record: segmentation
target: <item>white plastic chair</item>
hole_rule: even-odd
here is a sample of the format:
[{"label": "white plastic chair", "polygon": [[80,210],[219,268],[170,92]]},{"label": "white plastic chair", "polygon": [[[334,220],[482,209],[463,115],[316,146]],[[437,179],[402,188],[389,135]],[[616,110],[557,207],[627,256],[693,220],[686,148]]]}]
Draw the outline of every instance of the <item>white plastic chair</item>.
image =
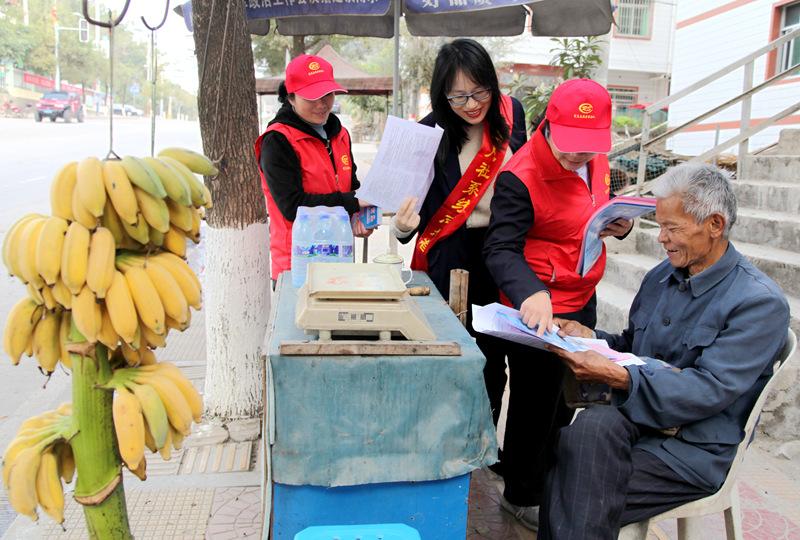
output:
[{"label": "white plastic chair", "polygon": [[786,343],[779,359],[773,375],[766,384],[754,405],[746,424],[744,437],[739,446],[725,481],[717,492],[707,497],[690,502],[644,521],[630,524],[621,529],[618,540],[646,540],[649,524],[668,519],[677,518],[678,540],[705,540],[708,536],[708,531],[703,529],[702,516],[724,511],[727,540],[743,540],[738,488],[736,480],[764,404],[779,375],[795,352],[798,340],[790,328]]}]

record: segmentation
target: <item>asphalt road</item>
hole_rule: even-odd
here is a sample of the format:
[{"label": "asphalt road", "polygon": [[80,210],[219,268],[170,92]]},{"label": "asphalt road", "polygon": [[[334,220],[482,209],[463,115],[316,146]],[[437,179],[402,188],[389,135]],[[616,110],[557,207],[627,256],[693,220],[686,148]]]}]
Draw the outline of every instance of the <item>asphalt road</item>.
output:
[{"label": "asphalt road", "polygon": [[[0,242],[13,223],[23,215],[30,212],[50,213],[49,188],[52,177],[63,164],[90,156],[105,157],[109,150],[109,127],[107,121],[89,119],[83,124],[45,121],[37,124],[31,119],[12,119],[0,118],[0,229]],[[24,419],[70,399],[69,374],[59,369],[43,389],[46,379],[39,373],[34,359],[24,357],[19,366],[12,366],[6,354],[0,351],[0,452],[4,449]],[[150,119],[114,119],[114,151],[120,156],[126,155],[145,156],[150,154]],[[198,123],[158,120],[156,128],[156,150],[168,146],[181,146],[198,150],[202,148]],[[26,293],[23,284],[0,270],[0,321],[4,325],[9,309]],[[3,528],[0,522],[0,536]]]}]

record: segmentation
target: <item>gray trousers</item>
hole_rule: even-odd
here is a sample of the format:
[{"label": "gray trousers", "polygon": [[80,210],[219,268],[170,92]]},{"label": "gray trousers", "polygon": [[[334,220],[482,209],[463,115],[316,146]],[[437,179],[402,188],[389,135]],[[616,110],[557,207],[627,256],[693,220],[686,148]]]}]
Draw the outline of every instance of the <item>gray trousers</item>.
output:
[{"label": "gray trousers", "polygon": [[707,490],[690,484],[654,455],[635,447],[641,430],[614,407],[599,405],[581,411],[571,425],[560,429],[556,450],[556,460],[547,475],[544,500],[541,508],[538,540],[562,539],[571,540],[616,540],[621,526],[646,519],[693,500],[697,500],[710,494]]}]

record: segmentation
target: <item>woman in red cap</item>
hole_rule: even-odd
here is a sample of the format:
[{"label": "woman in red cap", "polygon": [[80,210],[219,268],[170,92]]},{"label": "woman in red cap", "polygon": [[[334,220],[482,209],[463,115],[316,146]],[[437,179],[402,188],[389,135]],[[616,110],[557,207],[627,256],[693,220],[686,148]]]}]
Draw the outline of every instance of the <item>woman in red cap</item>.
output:
[{"label": "woman in red cap", "polygon": [[[519,101],[501,93],[495,69],[490,56],[478,42],[470,39],[458,39],[441,46],[436,59],[430,88],[432,112],[420,121],[423,125],[443,127],[444,133],[434,164],[434,178],[418,213],[414,210],[416,199],[407,199],[392,220],[392,230],[401,242],[407,242],[418,232],[411,267],[426,271],[444,298],[448,299],[450,271],[456,268],[469,270],[468,305],[483,305],[498,301],[498,290],[485,266],[482,250],[489,219],[489,204],[494,188],[494,181],[503,164],[526,142],[524,111]],[[476,342],[487,359],[484,375],[495,424],[499,418],[502,396],[506,383],[505,341],[477,333]],[[471,315],[468,311],[467,327],[472,334]]]},{"label": "woman in red cap", "polygon": [[[271,276],[274,281],[282,271],[290,270],[291,264],[292,223],[300,206],[343,206],[351,215],[359,210],[360,204],[354,193],[359,186],[348,132],[332,112],[335,92],[347,93],[345,89],[336,83],[331,64],[319,56],[301,55],[287,64],[285,81],[280,84],[278,99],[283,104],[265,131],[255,142],[255,150],[270,219]],[[365,229],[359,220],[354,220],[353,231],[356,236],[368,236],[373,231]]]},{"label": "woman in red cap", "polygon": [[[491,218],[484,249],[487,266],[508,303],[520,310],[524,323],[542,333],[551,327],[554,314],[562,318],[576,320],[591,329],[596,325],[596,286],[604,273],[605,251],[586,276],[576,273],[584,226],[597,207],[608,201],[610,196],[610,173],[606,154],[611,148],[611,99],[605,88],[589,79],[573,79],[560,84],[551,96],[544,120],[527,143],[515,154],[498,177],[491,206]],[[510,390],[503,451],[503,471],[505,486],[501,505],[529,528],[538,529],[538,507],[541,501],[544,478],[555,433],[571,420],[572,412],[564,403],[562,389],[564,366],[552,353],[512,343],[508,353]],[[625,236],[632,226],[632,221],[619,220],[608,226],[600,236]]]}]

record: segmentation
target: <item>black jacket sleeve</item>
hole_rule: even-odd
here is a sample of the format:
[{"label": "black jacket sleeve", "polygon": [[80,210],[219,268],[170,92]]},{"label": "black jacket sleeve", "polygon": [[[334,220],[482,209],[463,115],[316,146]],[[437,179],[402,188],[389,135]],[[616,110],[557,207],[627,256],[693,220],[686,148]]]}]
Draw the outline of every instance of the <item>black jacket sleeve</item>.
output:
[{"label": "black jacket sleeve", "polygon": [[[260,166],[264,174],[271,194],[284,218],[290,221],[294,221],[298,207],[303,206],[343,206],[349,214],[353,214],[360,208],[353,191],[345,192],[334,192],[327,194],[312,194],[304,192],[299,160],[291,145],[283,134],[275,131],[269,131],[262,139]],[[358,186],[358,182],[355,178],[355,165],[353,165],[354,182],[352,186],[355,190]]]},{"label": "black jacket sleeve", "polygon": [[510,135],[509,145],[514,154],[527,140],[527,136],[525,114],[523,106],[516,98],[512,98],[513,124]]},{"label": "black jacket sleeve", "polygon": [[528,265],[524,255],[525,237],[534,222],[534,212],[527,189],[518,177],[509,172],[502,172],[497,178],[494,194],[491,201],[491,219],[485,240],[483,251],[487,267],[499,288],[510,300],[516,309],[530,296],[541,291],[547,291],[547,287]]}]

